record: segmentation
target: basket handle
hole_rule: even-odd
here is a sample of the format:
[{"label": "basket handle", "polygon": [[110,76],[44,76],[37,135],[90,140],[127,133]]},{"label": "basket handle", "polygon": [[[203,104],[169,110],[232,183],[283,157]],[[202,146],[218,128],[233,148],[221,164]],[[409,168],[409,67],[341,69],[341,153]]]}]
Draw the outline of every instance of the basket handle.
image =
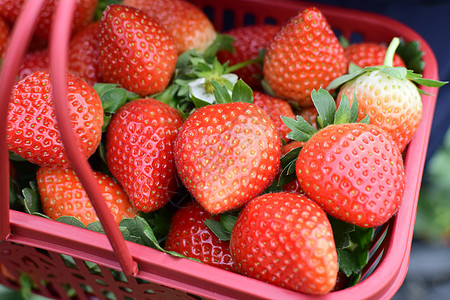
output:
[{"label": "basket handle", "polygon": [[50,51],[51,73],[50,77],[52,85],[52,91],[54,100],[55,112],[63,144],[67,155],[72,167],[79,178],[90,199],[95,210],[114,251],[118,258],[123,271],[126,275],[135,276],[138,271],[138,265],[133,259],[118,227],[106,203],[86,157],[82,155],[74,132],[70,120],[69,109],[67,101],[67,82],[66,78],[68,45],[70,38],[71,27],[76,0],[60,1],[55,14],[50,39]]},{"label": "basket handle", "polygon": [[[69,109],[67,101],[67,60],[68,46],[71,35],[71,27],[76,0],[65,0],[58,3],[54,17],[50,37],[50,52],[51,72],[50,77],[56,117],[65,151],[73,169],[79,178],[89,197],[125,275],[134,277],[138,271],[138,265],[131,255],[119,229],[106,203],[86,157],[82,155],[70,121]],[[6,167],[0,173],[1,200],[0,213],[0,240],[5,240],[10,236],[9,201],[9,164],[8,147],[6,141],[7,115],[11,89],[28,45],[41,8],[45,0],[28,0],[15,26],[5,59],[0,79],[0,98],[3,106],[0,110],[2,114],[0,140],[0,163]]]},{"label": "basket handle", "polygon": [[16,21],[10,36],[6,53],[1,67],[0,80],[0,165],[3,166],[0,171],[0,241],[6,240],[10,234],[10,217],[9,213],[10,183],[10,166],[8,145],[6,141],[8,108],[10,98],[11,90],[13,86],[28,45],[29,45],[39,14],[45,0],[30,0],[25,3],[23,10]]}]

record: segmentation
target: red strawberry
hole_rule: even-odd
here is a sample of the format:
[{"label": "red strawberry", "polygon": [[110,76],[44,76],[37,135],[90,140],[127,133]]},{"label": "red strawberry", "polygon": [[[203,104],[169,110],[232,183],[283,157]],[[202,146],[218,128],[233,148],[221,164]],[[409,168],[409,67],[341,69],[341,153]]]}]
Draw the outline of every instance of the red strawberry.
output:
[{"label": "red strawberry", "polygon": [[89,25],[76,34],[71,40],[69,45],[68,64],[68,68],[71,73],[78,76],[83,79],[92,86],[97,83],[102,82],[102,76],[99,67],[100,48],[99,47],[98,42],[100,38],[100,22],[94,22]]},{"label": "red strawberry", "polygon": [[242,102],[231,102],[233,103],[215,104],[201,107],[188,117],[182,127],[175,143],[174,152],[177,169],[181,179],[195,199],[209,212],[215,214],[241,207],[269,186],[277,174],[280,163],[281,140],[275,125],[268,115],[256,105]]},{"label": "red strawberry", "polygon": [[30,75],[39,71],[48,71],[50,68],[50,57],[48,48],[37,50],[33,50],[26,53],[19,71],[18,79],[21,80],[25,78]]},{"label": "red strawberry", "polygon": [[[59,0],[46,0],[40,15],[38,19],[34,35],[39,41],[47,42],[49,38],[53,16],[56,10]],[[76,33],[91,22],[93,15],[98,3],[98,0],[77,0],[75,7],[74,16],[72,24],[72,33]],[[25,0],[0,0],[0,15],[6,19],[10,24],[14,24],[24,5]]]},{"label": "red strawberry", "polygon": [[[353,63],[362,68],[369,66],[376,66],[383,65],[384,60],[387,49],[387,47],[381,44],[368,42],[362,42],[358,43],[352,44],[344,48],[344,53],[348,61]],[[394,56],[393,66],[407,67],[401,58],[397,53]]]},{"label": "red strawberry", "polygon": [[[86,192],[82,186],[76,174],[72,169],[63,167],[54,168],[42,167],[38,169],[36,178],[37,182],[43,210],[46,215],[53,219],[63,216],[74,216],[85,225],[99,220],[92,205]],[[134,218],[137,212],[130,203],[125,193],[120,185],[108,175],[94,171],[94,175],[101,189],[107,205],[110,209],[117,224],[124,218]]]},{"label": "red strawberry", "polygon": [[[217,57],[221,63],[229,62],[229,65],[234,65],[238,63],[252,59],[256,59],[259,55],[261,50],[265,48],[270,40],[280,28],[280,26],[266,24],[264,25],[256,25],[240,27],[232,29],[224,34],[232,36],[235,40],[233,44],[235,51],[234,53],[227,51],[220,51],[217,53]],[[257,63],[253,63],[234,72],[236,74],[254,90],[262,90],[261,81],[263,76],[261,66]]]},{"label": "red strawberry", "polygon": [[110,5],[104,10],[101,21],[101,37],[99,42],[100,54],[100,70],[106,82],[120,84],[126,89],[140,95],[145,96],[163,91],[168,84],[174,71],[177,58],[177,52],[175,44],[167,32],[159,25],[142,12],[134,8],[121,5]]},{"label": "red strawberry", "polygon": [[173,144],[183,120],[178,111],[168,105],[153,99],[137,99],[122,106],[113,116],[107,129],[106,144],[106,154],[107,164],[112,174],[121,184],[129,197],[131,202],[138,210],[146,212],[157,210],[166,204],[171,198],[178,188],[176,170],[173,155]]},{"label": "red strawberry", "polygon": [[331,226],[325,213],[319,206],[305,196],[298,193],[281,193],[265,194],[254,199],[247,204],[239,215],[232,232],[230,244],[232,256],[238,272],[244,275],[307,294],[325,294],[332,290],[335,285],[338,269],[338,259]]},{"label": "red strawberry", "polygon": [[4,19],[0,17],[0,62],[3,57],[6,50],[9,37],[10,31],[8,24],[6,23]]},{"label": "red strawberry", "polygon": [[264,58],[263,69],[264,78],[276,96],[296,103],[301,106],[312,106],[310,95],[313,89],[327,86],[333,79],[346,73],[347,69],[347,63],[343,49],[322,13],[316,7],[310,7],[303,10],[296,16],[290,19],[288,23],[282,27],[268,44]]},{"label": "red strawberry", "polygon": [[422,101],[420,93],[417,87],[413,82],[424,85],[438,87],[446,83],[421,78],[421,75],[412,72],[402,67],[393,67],[392,64],[395,51],[399,43],[399,39],[395,37],[392,41],[386,54],[385,61],[382,66],[372,67],[368,67],[351,73],[345,76],[335,79],[328,87],[328,89],[334,89],[340,87],[337,102],[340,102],[344,94],[351,100],[354,96],[358,99],[360,110],[359,120],[368,115],[372,124],[376,125],[385,130],[391,135],[398,148],[403,152],[405,148],[412,138],[418,127],[422,117]]},{"label": "red strawberry", "polygon": [[172,218],[170,229],[165,244],[165,249],[169,251],[174,251],[188,257],[197,259],[207,264],[231,271],[234,271],[234,264],[230,253],[229,242],[220,240],[204,223],[204,219],[212,219],[218,222],[219,216],[217,215],[213,216],[204,210],[198,203],[191,202],[179,209]]},{"label": "red strawberry", "polygon": [[[9,149],[31,162],[41,166],[60,166],[69,164],[62,144],[54,110],[51,84],[48,72],[41,71],[32,74],[15,84],[12,91],[8,115],[7,138]],[[77,77],[67,74],[68,90],[67,99],[69,103],[72,126],[77,136],[80,146],[80,151],[87,157],[94,153],[100,143],[103,120],[103,112],[100,99],[94,89]]]},{"label": "red strawberry", "polygon": [[273,121],[280,134],[281,138],[287,140],[286,135],[291,131],[284,123],[280,117],[283,116],[294,118],[295,115],[290,104],[286,101],[278,98],[272,97],[268,95],[258,91],[254,91],[253,96],[253,103],[263,109],[270,117]]},{"label": "red strawberry", "polygon": [[388,134],[383,130],[374,125],[353,123],[349,124],[330,125],[321,130],[310,139],[303,147],[297,159],[297,177],[304,192],[313,200],[322,206],[325,211],[338,219],[364,227],[371,227],[378,226],[386,222],[392,215],[396,213],[402,201],[405,182],[403,161],[400,152]]},{"label": "red strawberry", "polygon": [[216,36],[215,28],[207,16],[201,9],[186,1],[182,0],[124,0],[122,4],[137,8],[144,12],[162,26],[172,37],[177,47],[179,54],[188,50],[195,49],[201,53],[215,40]]},{"label": "red strawberry", "polygon": [[322,89],[311,94],[318,111],[318,131],[303,120],[284,119],[289,128],[293,129],[291,136],[305,142],[296,160],[296,175],[302,189],[309,198],[317,203],[329,214],[343,221],[363,227],[375,227],[384,223],[397,212],[402,201],[405,188],[405,180],[404,167],[401,153],[388,133],[377,126],[364,123],[354,123],[358,115],[358,108],[356,100],[351,107],[346,97],[337,110],[334,100],[326,90]]}]

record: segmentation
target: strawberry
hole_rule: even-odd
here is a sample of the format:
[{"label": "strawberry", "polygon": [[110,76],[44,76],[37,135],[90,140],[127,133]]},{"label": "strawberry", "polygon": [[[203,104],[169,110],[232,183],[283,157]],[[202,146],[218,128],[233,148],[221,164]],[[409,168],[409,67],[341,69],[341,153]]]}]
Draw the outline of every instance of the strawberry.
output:
[{"label": "strawberry", "polygon": [[[65,167],[58,167],[54,168],[46,167],[42,167],[38,169],[36,178],[37,182],[43,210],[46,215],[55,220],[62,216],[74,216],[85,225],[99,220],[92,205],[86,192],[82,186],[76,174],[72,169]],[[94,176],[97,180],[107,205],[110,209],[117,224],[124,218],[133,218],[137,215],[137,211],[133,208],[121,186],[110,176],[94,171]]]},{"label": "strawberry", "polygon": [[69,45],[68,62],[68,69],[71,73],[80,77],[92,86],[103,81],[99,66],[100,49],[98,45],[98,42],[100,38],[100,22],[94,22],[81,30],[72,38]]},{"label": "strawberry", "polygon": [[[265,49],[268,43],[274,35],[281,27],[277,25],[273,25],[266,24],[262,25],[254,25],[234,28],[224,33],[231,36],[236,40],[233,42],[234,52],[228,51],[220,51],[217,53],[217,57],[221,63],[229,62],[230,65],[234,65],[251,59],[255,59],[259,56],[262,49]],[[254,90],[262,90],[261,81],[263,76],[261,66],[257,63],[253,63],[234,72]]]},{"label": "strawberry", "polygon": [[392,67],[394,53],[399,43],[399,38],[394,38],[391,43],[386,54],[385,60],[383,66],[371,67],[367,67],[353,72],[336,79],[326,88],[331,89],[335,89],[340,87],[337,102],[339,103],[344,95],[353,100],[353,94],[358,99],[360,110],[359,120],[367,115],[371,118],[371,124],[376,125],[385,130],[391,135],[398,148],[402,153],[412,138],[418,127],[422,117],[422,102],[419,90],[413,82],[425,85],[434,86],[438,87],[446,83],[421,78],[421,75],[412,72],[403,67]]},{"label": "strawberry", "polygon": [[318,131],[304,120],[300,118],[296,121],[287,118],[283,119],[291,130],[290,137],[306,142],[303,146],[296,160],[296,175],[302,189],[309,198],[317,203],[330,215],[343,221],[363,227],[373,227],[381,225],[397,212],[402,201],[405,188],[405,178],[403,160],[400,152],[395,143],[387,132],[375,125],[365,123],[367,119],[360,123],[354,123],[358,115],[358,103],[355,99],[351,107],[347,98],[343,99],[337,111],[335,101],[324,89],[312,92],[312,97],[318,111],[317,123],[319,127]]},{"label": "strawberry", "polygon": [[[351,44],[344,48],[344,53],[348,61],[362,68],[369,66],[378,66],[383,64],[385,55],[388,48],[382,44],[370,42],[362,42],[358,43]],[[407,67],[404,62],[402,58],[396,53],[394,56],[393,66]]]},{"label": "strawberry", "polygon": [[[61,166],[69,164],[61,140],[53,105],[52,87],[50,81],[50,74],[45,71],[39,71],[28,76],[14,85],[12,91],[8,115],[7,138],[9,149],[29,161],[40,166]],[[77,77],[67,74],[68,91],[67,99],[69,106],[72,125],[80,146],[80,151],[87,157],[93,154],[100,143],[103,120],[103,112],[100,99],[94,89]]]},{"label": "strawberry", "polygon": [[275,96],[291,101],[300,106],[312,106],[310,95],[313,89],[325,87],[335,78],[346,73],[347,63],[343,49],[322,13],[316,7],[310,7],[303,10],[297,15],[289,20],[274,36],[268,44],[263,63],[263,71],[264,79],[270,87]]},{"label": "strawberry", "polygon": [[[212,81],[214,102],[210,103],[197,99],[196,104],[201,103],[200,107],[191,114],[183,125],[177,138],[175,146],[175,157],[178,171],[182,180],[196,200],[210,213],[218,213],[239,208],[260,192],[270,184],[277,172],[279,164],[281,139],[273,121],[262,109],[251,103],[253,99],[253,91],[240,79],[233,87],[232,93],[227,87]],[[251,167],[247,167],[251,160]],[[241,192],[245,189],[246,193]]]},{"label": "strawberry", "polygon": [[[275,125],[268,115],[260,108],[253,104],[245,102],[222,102],[218,104],[206,105],[195,110],[186,120],[181,128],[176,140],[174,150],[175,161],[180,178],[193,196],[208,212],[215,214],[239,208],[256,196],[269,186],[277,174],[280,163],[281,139]],[[224,94],[228,95],[227,89],[223,86]]]},{"label": "strawberry", "polygon": [[207,47],[212,44],[216,37],[216,32],[214,26],[202,10],[189,2],[182,0],[124,0],[122,4],[137,8],[144,12],[162,26],[172,37],[180,54],[188,50],[195,49],[201,53],[206,50]]},{"label": "strawberry", "polygon": [[325,294],[332,290],[335,285],[338,269],[337,253],[331,226],[324,211],[316,204],[305,196],[299,194],[282,192],[265,194],[255,198],[248,203],[240,213],[232,231],[230,243],[231,254],[238,272],[244,275],[300,292],[310,294]]},{"label": "strawberry", "polygon": [[166,204],[171,198],[178,188],[177,177],[173,154],[173,144],[183,120],[178,111],[166,104],[154,99],[137,99],[123,105],[112,117],[106,132],[106,160],[110,171],[123,187],[131,202],[138,210],[146,212],[157,210]]},{"label": "strawberry", "polygon": [[[34,35],[38,42],[42,41],[47,42],[49,38],[51,27],[53,20],[53,16],[55,13],[59,0],[46,0],[40,15],[39,15]],[[76,33],[91,22],[99,0],[77,0],[76,2],[72,26],[72,33]],[[0,16],[4,17],[10,24],[14,24],[24,6],[25,0],[0,0]]]},{"label": "strawberry", "polygon": [[254,91],[253,96],[253,103],[263,109],[270,117],[274,123],[279,132],[282,139],[287,140],[286,135],[291,131],[284,123],[280,117],[283,116],[294,118],[295,116],[291,106],[287,101],[278,98],[272,97],[268,95],[258,91]]},{"label": "strawberry", "polygon": [[167,32],[158,24],[142,12],[134,8],[121,5],[110,5],[104,10],[101,21],[101,30],[99,43],[100,53],[100,60],[99,67],[105,82],[120,84],[126,89],[143,97],[163,91],[168,84],[174,71],[177,58],[177,52],[175,44]]},{"label": "strawberry", "polygon": [[219,216],[217,215],[213,216],[202,208],[197,202],[190,202],[177,210],[172,219],[169,232],[165,244],[165,249],[169,251],[174,251],[188,257],[197,259],[207,264],[231,271],[234,271],[234,264],[230,253],[229,242],[220,240],[204,223],[205,219],[212,219],[218,222]]},{"label": "strawberry", "polygon": [[21,65],[19,72],[18,79],[21,80],[25,78],[30,75],[39,71],[48,71],[50,68],[50,57],[48,48],[43,48],[45,49],[33,50],[26,53]]},{"label": "strawberry", "polygon": [[9,38],[10,30],[8,25],[3,18],[0,17],[0,62],[3,57],[6,51],[7,47],[8,40]]}]

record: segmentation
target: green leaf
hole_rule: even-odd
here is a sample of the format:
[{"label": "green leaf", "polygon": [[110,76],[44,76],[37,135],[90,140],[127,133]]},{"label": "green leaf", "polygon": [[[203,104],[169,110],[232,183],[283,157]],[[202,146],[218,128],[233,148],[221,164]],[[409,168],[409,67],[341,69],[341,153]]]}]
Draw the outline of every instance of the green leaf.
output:
[{"label": "green leaf", "polygon": [[345,276],[359,275],[363,268],[367,263],[369,259],[369,255],[370,245],[373,239],[374,232],[374,228],[366,228],[355,226],[355,230],[348,233],[350,239],[350,243],[348,247],[340,249],[338,249],[339,264],[339,268],[347,275]]},{"label": "green leaf", "polygon": [[440,87],[448,83],[448,81],[441,81],[428,79],[422,78],[418,78],[416,79],[411,79],[416,83],[424,86],[433,87]]},{"label": "green leaf", "polygon": [[40,195],[37,187],[37,183],[34,181],[30,181],[29,183],[29,187],[22,189],[23,201],[24,207],[26,212],[30,214],[37,212],[41,212],[41,206]]},{"label": "green leaf", "polygon": [[145,245],[161,251],[165,251],[160,245],[157,239],[154,234],[152,229],[145,219],[136,215],[134,219],[126,218],[121,221],[119,225],[126,228],[129,231],[130,235],[138,238],[142,241],[143,245]]},{"label": "green leaf", "polygon": [[20,291],[21,295],[23,298],[24,299],[30,299],[33,293],[32,291],[33,289],[36,285],[33,281],[31,277],[27,274],[25,273],[21,273],[19,278],[20,286],[21,286]]},{"label": "green leaf", "polygon": [[102,129],[103,133],[105,131],[113,114],[117,112],[117,110],[127,102],[140,98],[137,94],[128,91],[117,84],[105,83],[98,83],[94,85],[94,88],[101,100],[104,113],[104,123]]},{"label": "green leaf", "polygon": [[364,69],[360,67],[352,62],[351,63],[350,61],[349,66],[348,72],[349,74],[359,72],[363,70]]},{"label": "green leaf", "polygon": [[232,101],[229,90],[224,86],[220,85],[217,81],[211,81],[212,86],[213,84],[214,89],[213,93],[215,97],[217,103],[231,103]]},{"label": "green leaf", "polygon": [[81,228],[87,229],[86,228],[86,226],[79,220],[75,217],[71,216],[62,216],[58,218],[57,217],[56,221],[74,226]]},{"label": "green leaf", "polygon": [[235,38],[230,35],[222,34],[217,34],[215,39],[212,44],[208,46],[208,48],[204,51],[203,55],[205,58],[214,57],[216,56],[217,52],[222,50],[224,51],[228,51],[234,53],[235,50],[233,44],[235,40]]},{"label": "green leaf", "polygon": [[417,73],[422,74],[425,64],[423,58],[424,52],[420,50],[420,46],[418,41],[414,41],[406,42],[402,39],[400,39],[400,43],[396,51],[397,54],[402,58],[406,65],[408,69],[412,70]]},{"label": "green leaf", "polygon": [[351,118],[351,112],[350,103],[348,97],[344,94],[343,94],[338,108],[335,114],[334,120],[334,124],[342,124],[349,123]]},{"label": "green leaf", "polygon": [[298,147],[291,150],[287,153],[283,155],[281,159],[281,163],[282,167],[284,167],[288,165],[293,161],[296,160],[302,148],[303,147]]},{"label": "green leaf", "polygon": [[316,119],[316,123],[322,128],[327,126],[333,124],[336,111],[336,105],[335,101],[328,91],[322,88],[317,91],[313,90],[311,94],[311,98],[317,110],[318,114]]},{"label": "green leaf", "polygon": [[207,227],[221,240],[224,241],[230,241],[231,237],[231,233],[223,228],[223,227],[219,221],[217,221],[210,219],[205,219],[204,222]]},{"label": "green leaf", "polygon": [[[349,123],[356,123],[359,115],[359,104],[357,100],[356,94],[354,93],[351,107],[350,112],[350,116]],[[347,97],[344,93],[343,96]],[[368,117],[367,114],[366,116]]]},{"label": "green leaf", "polygon": [[341,249],[348,248],[350,245],[350,241],[351,239],[349,233],[355,231],[355,225],[345,222],[331,216],[328,216],[328,218],[332,227],[335,244],[337,249]]},{"label": "green leaf", "polygon": [[231,233],[233,228],[235,224],[237,219],[237,215],[229,214],[225,213],[220,215],[220,223],[224,230],[230,233]]},{"label": "green leaf", "polygon": [[293,119],[285,116],[281,116],[281,118],[284,123],[290,130],[292,131],[287,134],[287,138],[297,141],[305,142],[309,140],[317,131],[316,129],[303,118],[301,116],[297,116],[296,120]]},{"label": "green leaf", "polygon": [[253,92],[252,90],[243,80],[239,79],[234,86],[232,90],[232,102],[240,102],[253,103]]},{"label": "green leaf", "polygon": [[121,4],[123,0],[99,0],[95,11],[94,12],[94,20],[99,21],[101,18],[104,10],[108,5],[115,4]]},{"label": "green leaf", "polygon": [[365,69],[361,69],[357,71],[356,72],[343,75],[337,78],[330,82],[330,84],[325,88],[328,90],[332,90],[336,89],[345,83],[354,79],[366,72]]},{"label": "green leaf", "polygon": [[26,161],[26,159],[17,154],[16,153],[9,150],[9,159],[13,161]]},{"label": "green leaf", "polygon": [[[405,79],[407,75],[407,69],[403,67],[380,67],[376,69],[378,69],[383,72],[391,76],[393,76],[399,79]],[[368,70],[370,70],[369,68]]]},{"label": "green leaf", "polygon": [[86,227],[88,230],[101,233],[105,233],[100,221],[94,221],[96,222],[89,223]]}]

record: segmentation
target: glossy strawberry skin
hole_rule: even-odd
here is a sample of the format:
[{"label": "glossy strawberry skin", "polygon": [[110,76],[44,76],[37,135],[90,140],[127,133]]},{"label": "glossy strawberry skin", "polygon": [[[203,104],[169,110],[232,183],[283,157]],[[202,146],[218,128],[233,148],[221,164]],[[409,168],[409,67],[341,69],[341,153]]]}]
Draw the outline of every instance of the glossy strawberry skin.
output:
[{"label": "glossy strawberry skin", "polygon": [[[37,182],[43,210],[46,215],[52,219],[56,219],[62,216],[74,216],[85,225],[99,220],[90,200],[76,174],[72,169],[63,167],[52,168],[46,167],[42,167],[38,169],[36,178]],[[137,215],[137,211],[133,208],[121,186],[110,176],[94,171],[94,176],[99,184],[101,190],[107,205],[113,215],[114,219],[118,225],[123,218],[133,218]]]},{"label": "glossy strawberry skin", "polygon": [[375,71],[361,75],[353,80],[348,82],[341,86],[337,99],[339,104],[344,93],[352,103],[354,94],[359,103],[359,120],[363,119],[367,113],[370,118],[370,123],[376,125],[385,130],[390,134],[400,151],[403,152],[411,140],[420,124],[423,109],[421,97],[415,85],[410,81],[406,79],[399,79],[380,71]]},{"label": "glossy strawberry skin", "polygon": [[180,114],[173,108],[157,100],[149,98],[135,100],[124,105],[113,116],[107,128],[106,141],[106,158],[109,169],[113,175],[123,187],[129,197],[131,202],[138,210],[146,212],[157,210],[166,204],[176,192],[178,187],[176,170],[173,155],[173,144],[183,120]]},{"label": "glossy strawberry skin", "polygon": [[[353,63],[362,68],[369,66],[379,66],[383,65],[387,47],[381,44],[367,42],[363,42],[359,43],[352,44],[344,48],[344,53],[348,61]],[[401,57],[397,54],[394,55],[393,66],[396,67],[406,67],[406,66]]]},{"label": "glossy strawberry skin", "polygon": [[263,109],[269,116],[273,121],[279,132],[281,137],[286,141],[290,140],[286,136],[291,130],[285,125],[281,118],[283,116],[291,118],[296,118],[292,108],[288,102],[284,100],[270,96],[261,92],[255,91],[253,93],[253,103]]},{"label": "glossy strawberry skin", "polygon": [[121,5],[110,5],[104,10],[101,21],[101,37],[99,42],[100,52],[100,61],[99,65],[102,76],[106,82],[120,84],[126,89],[144,97],[164,90],[168,84],[174,71],[177,58],[176,46],[169,34],[158,24],[142,12],[134,8]]},{"label": "glossy strawberry skin", "polygon": [[314,135],[303,147],[297,159],[296,170],[298,180],[303,190],[308,197],[317,203],[329,214],[343,221],[363,227],[372,227],[381,225],[396,213],[402,201],[405,185],[404,165],[401,154],[387,132],[374,125],[368,124],[352,123],[350,124],[329,125]]},{"label": "glossy strawberry skin", "polygon": [[216,32],[214,26],[202,10],[189,2],[182,0],[124,0],[123,4],[129,6],[137,8],[145,13],[159,24],[164,27],[171,36],[176,44],[179,54],[189,50],[194,49],[201,53],[213,42],[216,37]]},{"label": "glossy strawberry skin", "polygon": [[[40,166],[65,166],[69,165],[62,143],[53,106],[53,98],[51,93],[50,74],[44,70],[32,74],[17,83],[13,86],[9,108],[8,117],[7,138],[9,149],[29,161]],[[79,142],[81,151],[86,157],[90,157],[96,150],[100,142],[103,122],[103,112],[100,99],[95,90],[82,80],[67,73],[68,85],[68,98],[72,126]]]},{"label": "glossy strawberry skin", "polygon": [[238,272],[244,275],[300,292],[310,294],[325,294],[332,290],[335,284],[338,270],[337,254],[331,226],[324,211],[315,203],[303,195],[283,192],[262,195],[249,202],[240,213],[232,232],[230,244],[231,253]]},{"label": "glossy strawberry skin", "polygon": [[230,271],[234,271],[234,264],[231,255],[228,241],[222,241],[205,225],[204,220],[207,219],[219,220],[219,215],[213,216],[207,212],[196,202],[190,202],[178,209],[172,218],[169,232],[165,244],[165,249],[169,251],[174,251],[188,257],[198,259],[204,263]]},{"label": "glossy strawberry skin", "polygon": [[343,49],[322,13],[316,7],[310,7],[303,10],[296,16],[290,19],[275,35],[269,43],[266,50],[263,63],[263,72],[264,78],[276,96],[293,102],[303,107],[313,106],[310,96],[313,89],[325,88],[334,79],[346,73],[347,69],[347,63]]},{"label": "glossy strawberry skin", "polygon": [[196,110],[184,123],[177,138],[174,149],[175,160],[179,175],[184,184],[193,196],[208,212],[216,214],[241,207],[269,186],[277,174],[280,164],[281,139],[273,122],[267,114],[256,105],[242,102],[233,102],[233,103],[209,105]]},{"label": "glossy strawberry skin", "polygon": [[19,70],[18,80],[21,80],[30,75],[36,72],[41,71],[48,71],[50,68],[50,56],[48,47],[43,49],[33,50],[26,53]]},{"label": "glossy strawberry skin", "polygon": [[100,22],[94,22],[81,30],[72,38],[69,44],[68,63],[68,70],[73,74],[80,77],[92,86],[103,81],[99,66],[100,50],[98,43],[100,36]]},{"label": "glossy strawberry skin", "polygon": [[[224,63],[228,61],[230,66],[251,59],[256,59],[259,55],[261,50],[265,48],[270,40],[281,27],[277,25],[273,25],[265,24],[263,25],[254,25],[234,28],[229,31],[225,32],[225,34],[232,36],[235,40],[233,44],[235,51],[234,53],[227,51],[218,51],[217,56],[220,62]],[[259,63],[253,63],[234,72],[236,74],[254,90],[262,90],[261,80],[263,76],[261,67]]]}]

